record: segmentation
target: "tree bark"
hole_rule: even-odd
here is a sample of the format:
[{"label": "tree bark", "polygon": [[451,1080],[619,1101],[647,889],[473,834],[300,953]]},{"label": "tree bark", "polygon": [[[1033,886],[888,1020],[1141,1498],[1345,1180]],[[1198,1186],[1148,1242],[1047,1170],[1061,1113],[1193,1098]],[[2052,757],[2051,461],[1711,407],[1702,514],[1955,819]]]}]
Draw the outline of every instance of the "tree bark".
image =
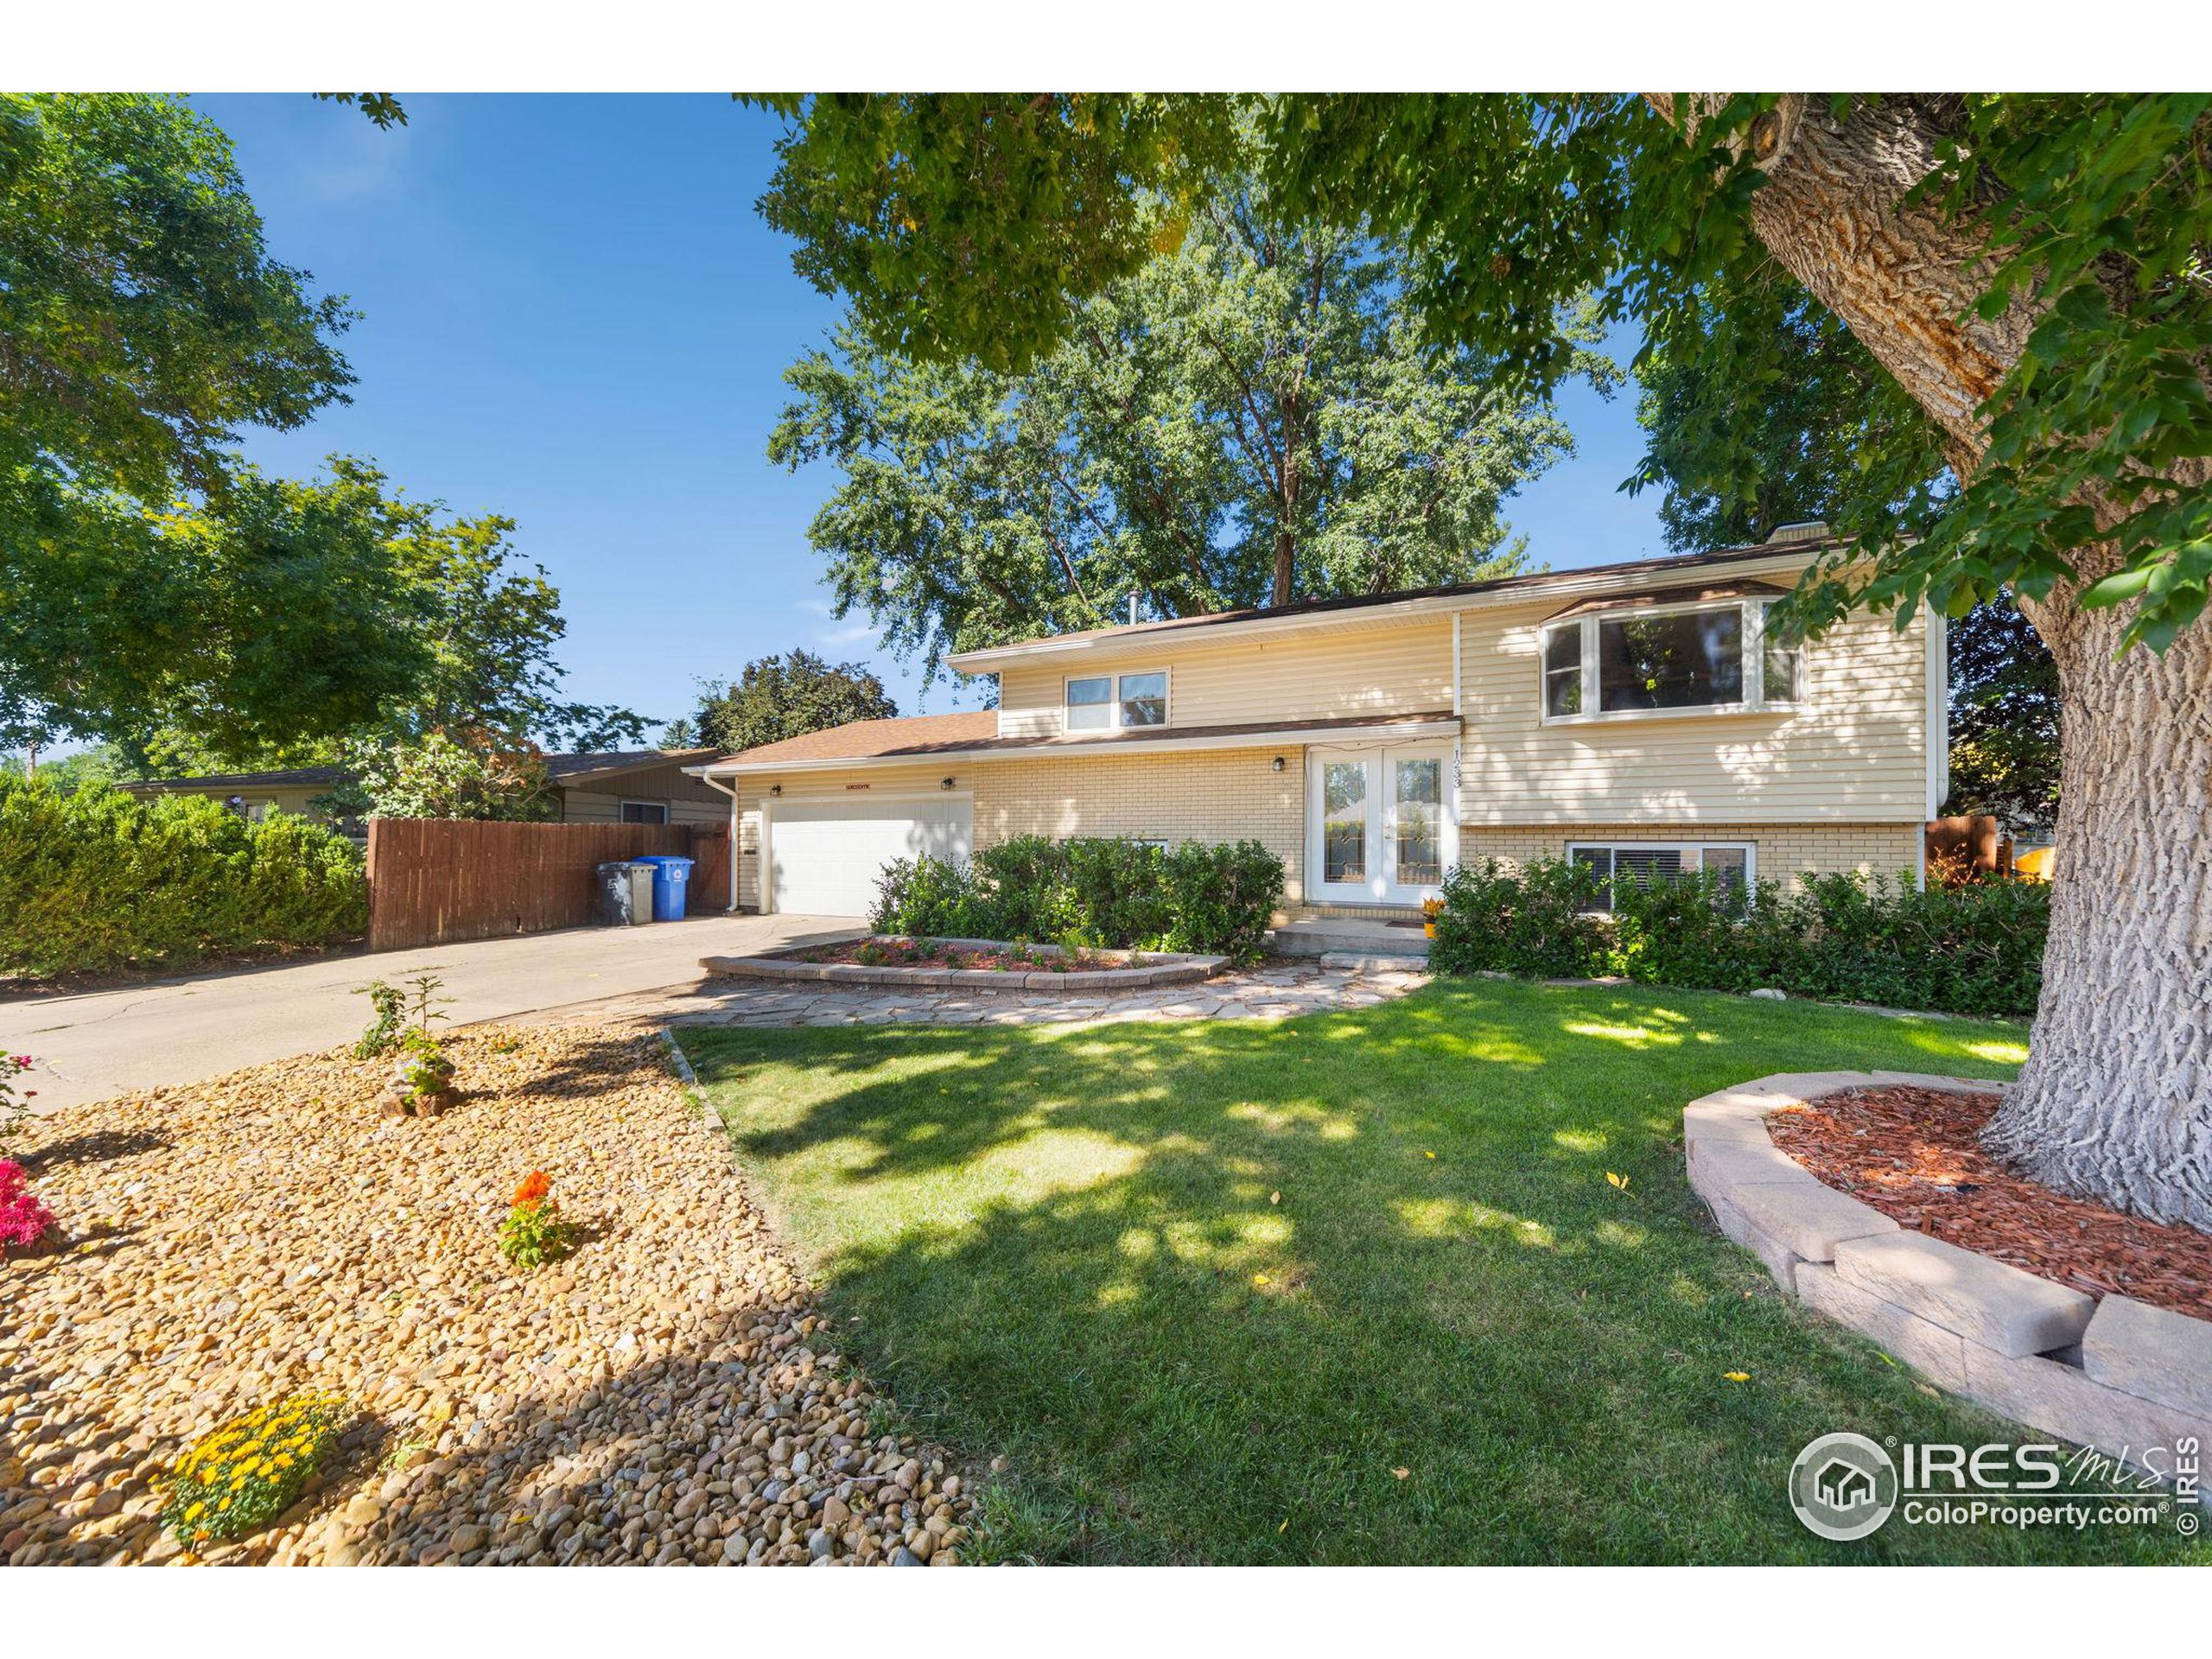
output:
[{"label": "tree bark", "polygon": [[2063,687],[2062,778],[2054,906],[2042,995],[2027,1063],[1985,1135],[1990,1148],[2037,1180],[2157,1219],[2212,1230],[2212,628],[2191,628],[2161,658],[2141,648],[2115,658],[2124,613],[2082,611],[2067,603],[2063,639],[2051,642]]},{"label": "tree bark", "polygon": [[[1986,1134],[1992,1148],[2044,1184],[2150,1217],[2212,1230],[2212,621],[2190,629],[2162,658],[2142,648],[2116,658],[2125,612],[2085,612],[2067,587],[2025,609],[2056,658],[2063,694],[2061,800],[2052,927],[2029,1060]],[[1929,202],[1904,207],[1904,197],[1931,168],[1958,111],[1950,97],[1889,99],[1836,118],[1819,95],[1789,94],[1751,130],[1751,146],[1768,179],[1751,198],[1752,227],[1780,263],[1835,313],[1941,427],[1954,469],[1967,479],[1987,448],[1980,409],[2018,359],[2037,314],[2024,299],[1992,321],[1967,316],[1991,269],[1977,235]],[[2075,558],[2084,582],[2114,568],[2113,550],[2093,546]],[[1701,97],[1683,117],[1713,107]],[[1671,97],[1651,100],[1673,115]]]}]

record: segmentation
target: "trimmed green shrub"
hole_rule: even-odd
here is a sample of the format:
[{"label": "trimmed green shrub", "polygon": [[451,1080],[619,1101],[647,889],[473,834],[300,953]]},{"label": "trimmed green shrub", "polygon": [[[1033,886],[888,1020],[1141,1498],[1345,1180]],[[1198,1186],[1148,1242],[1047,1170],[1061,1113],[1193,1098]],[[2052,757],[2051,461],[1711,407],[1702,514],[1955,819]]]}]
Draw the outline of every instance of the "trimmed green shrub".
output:
[{"label": "trimmed green shrub", "polygon": [[204,797],[166,796],[143,801],[103,785],[64,793],[41,780],[0,776],[0,971],[40,976],[136,967],[178,967],[207,957],[275,946],[317,944],[359,935],[365,926],[367,905],[362,855],[352,843],[327,827],[279,814],[253,824]]},{"label": "trimmed green shrub", "polygon": [[1226,954],[1243,962],[1257,957],[1285,887],[1281,860],[1256,842],[1247,841],[1230,845],[1185,842],[1160,856],[1164,901],[1170,918],[1167,937],[1170,950]]},{"label": "trimmed green shrub", "polygon": [[1463,865],[1447,875],[1444,887],[1445,908],[1437,917],[1429,959],[1439,971],[1459,974],[1492,970],[1547,977],[1589,976],[1601,972],[1608,940],[1604,924],[1589,914],[1604,902],[1604,882],[1588,868],[1548,858],[1534,861],[1517,872],[1491,858],[1478,865]]},{"label": "trimmed green shrub", "polygon": [[1624,976],[1642,982],[1738,992],[1769,987],[1798,995],[1974,1014],[2031,1014],[2038,998],[2051,895],[2048,885],[1996,880],[1923,890],[1909,879],[1836,874],[1806,876],[1799,886],[1771,881],[1748,896],[1702,874],[1645,886],[1622,880],[1611,893],[1612,915],[1598,914],[1607,885],[1590,870],[1555,859],[1536,859],[1517,872],[1490,861],[1448,877],[1431,960],[1440,972],[1503,971],[1539,977]]},{"label": "trimmed green shrub", "polygon": [[1254,841],[1223,846],[1189,842],[1170,850],[1126,839],[1081,838],[1063,842],[1022,836],[982,850],[966,868],[928,858],[896,861],[884,870],[871,923],[880,932],[1224,954],[1243,960],[1255,956],[1284,889],[1281,859]]}]

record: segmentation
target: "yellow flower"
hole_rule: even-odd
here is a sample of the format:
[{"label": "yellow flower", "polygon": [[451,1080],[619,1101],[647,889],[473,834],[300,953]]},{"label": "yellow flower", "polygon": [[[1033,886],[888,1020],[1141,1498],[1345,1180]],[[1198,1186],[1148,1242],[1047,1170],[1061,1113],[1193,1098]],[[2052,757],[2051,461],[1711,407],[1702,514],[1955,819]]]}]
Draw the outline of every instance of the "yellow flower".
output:
[{"label": "yellow flower", "polygon": [[204,1500],[191,1504],[185,1513],[185,1517],[188,1521],[195,1519],[205,1511],[207,1506]]}]

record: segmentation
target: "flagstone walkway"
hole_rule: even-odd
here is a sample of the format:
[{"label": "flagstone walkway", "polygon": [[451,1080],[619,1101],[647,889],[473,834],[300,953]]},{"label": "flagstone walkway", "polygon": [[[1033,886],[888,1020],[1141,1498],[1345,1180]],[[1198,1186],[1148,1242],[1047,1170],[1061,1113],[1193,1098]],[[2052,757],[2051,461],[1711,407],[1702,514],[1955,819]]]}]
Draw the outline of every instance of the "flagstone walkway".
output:
[{"label": "flagstone walkway", "polygon": [[804,986],[777,982],[709,979],[691,986],[626,995],[543,1011],[502,1023],[569,1027],[634,1023],[684,1026],[799,1027],[908,1023],[938,1025],[1078,1025],[1135,1020],[1281,1018],[1326,1010],[1370,1007],[1402,995],[1427,982],[1425,973],[1342,969],[1278,959],[1199,983],[1123,995],[1063,995]]}]

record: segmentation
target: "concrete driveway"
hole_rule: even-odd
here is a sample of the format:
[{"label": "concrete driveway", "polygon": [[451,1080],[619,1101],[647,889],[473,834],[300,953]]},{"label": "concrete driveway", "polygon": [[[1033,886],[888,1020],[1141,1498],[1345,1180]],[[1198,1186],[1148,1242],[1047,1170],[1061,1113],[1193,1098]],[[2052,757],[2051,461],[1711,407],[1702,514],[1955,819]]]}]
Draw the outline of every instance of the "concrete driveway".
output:
[{"label": "concrete driveway", "polygon": [[702,956],[747,953],[854,937],[865,930],[856,918],[713,914],[674,923],[616,930],[586,928],[372,955],[354,955],[156,982],[85,995],[0,1000],[0,1049],[35,1056],[37,1069],[24,1081],[41,1111],[166,1084],[189,1083],[243,1067],[351,1042],[370,1021],[369,1003],[353,991],[374,978],[396,982],[426,971],[442,975],[452,1024],[498,1019],[698,981]]}]

